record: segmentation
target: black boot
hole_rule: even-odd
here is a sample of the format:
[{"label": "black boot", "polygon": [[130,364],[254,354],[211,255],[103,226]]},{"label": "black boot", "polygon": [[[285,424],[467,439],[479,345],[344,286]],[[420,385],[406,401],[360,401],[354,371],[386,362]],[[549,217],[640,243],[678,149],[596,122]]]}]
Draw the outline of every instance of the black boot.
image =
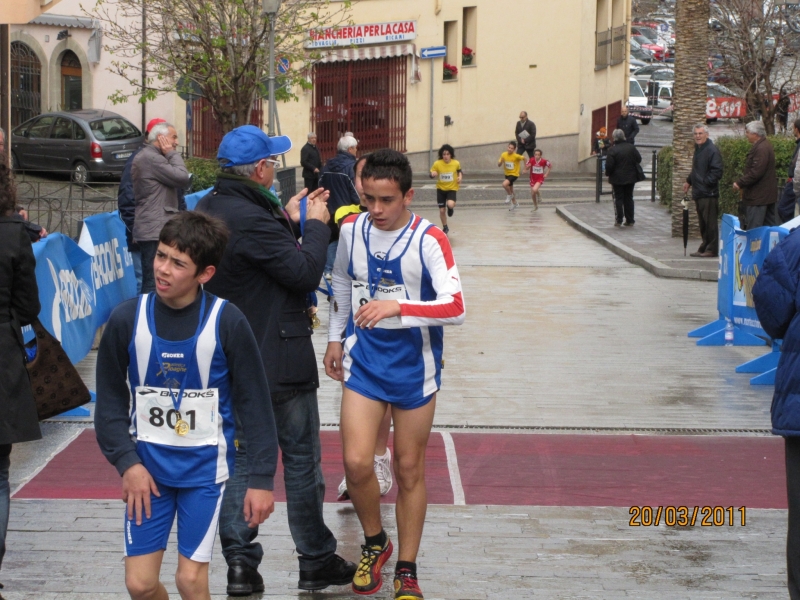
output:
[{"label": "black boot", "polygon": [[356,565],[353,563],[344,559],[337,555],[333,555],[323,567],[313,570],[300,570],[300,575],[298,585],[299,589],[307,590],[311,591],[324,589],[331,585],[344,585],[351,584],[356,571]]},{"label": "black boot", "polygon": [[228,564],[227,581],[228,579],[227,592],[228,596],[247,596],[256,593],[263,592],[265,588],[262,577],[255,568],[251,567],[243,560],[233,559]]}]

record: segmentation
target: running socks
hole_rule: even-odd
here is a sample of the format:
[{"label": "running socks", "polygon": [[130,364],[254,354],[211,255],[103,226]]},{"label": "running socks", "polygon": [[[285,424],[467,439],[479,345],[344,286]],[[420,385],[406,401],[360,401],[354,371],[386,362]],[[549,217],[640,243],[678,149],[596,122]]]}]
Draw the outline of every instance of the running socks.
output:
[{"label": "running socks", "polygon": [[365,536],[365,546],[377,546],[382,548],[386,545],[387,536],[386,531],[382,529],[380,533],[374,536]]}]

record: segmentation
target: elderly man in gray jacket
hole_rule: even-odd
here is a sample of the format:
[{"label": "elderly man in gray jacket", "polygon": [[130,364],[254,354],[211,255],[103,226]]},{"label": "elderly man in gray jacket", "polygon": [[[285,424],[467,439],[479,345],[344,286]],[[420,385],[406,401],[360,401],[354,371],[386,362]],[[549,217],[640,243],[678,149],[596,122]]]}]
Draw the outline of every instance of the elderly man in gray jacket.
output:
[{"label": "elderly man in gray jacket", "polygon": [[153,127],[148,134],[148,142],[135,157],[132,166],[132,177],[135,202],[135,211],[133,237],[140,247],[142,264],[142,293],[148,293],[155,290],[155,279],[153,266],[160,232],[165,223],[179,211],[179,191],[187,187],[190,181],[190,176],[181,155],[176,150],[178,146],[178,137],[175,127],[168,123],[162,123]]}]

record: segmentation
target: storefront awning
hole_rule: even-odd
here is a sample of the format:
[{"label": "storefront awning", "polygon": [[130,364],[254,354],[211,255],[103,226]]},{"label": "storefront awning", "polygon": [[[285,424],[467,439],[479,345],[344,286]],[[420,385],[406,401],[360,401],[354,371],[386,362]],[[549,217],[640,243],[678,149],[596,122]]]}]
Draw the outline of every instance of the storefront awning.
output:
[{"label": "storefront awning", "polygon": [[377,59],[389,57],[410,56],[417,58],[416,48],[414,44],[397,44],[391,45],[350,48],[338,48],[327,51],[318,62],[323,63],[329,63],[333,62]]},{"label": "storefront awning", "polygon": [[391,57],[411,56],[412,60],[411,71],[411,84],[415,83],[421,80],[421,75],[418,61],[419,57],[414,44],[396,44],[392,45],[373,46],[352,48],[339,48],[328,50],[317,63],[330,63],[344,61],[353,61],[386,58]]}]

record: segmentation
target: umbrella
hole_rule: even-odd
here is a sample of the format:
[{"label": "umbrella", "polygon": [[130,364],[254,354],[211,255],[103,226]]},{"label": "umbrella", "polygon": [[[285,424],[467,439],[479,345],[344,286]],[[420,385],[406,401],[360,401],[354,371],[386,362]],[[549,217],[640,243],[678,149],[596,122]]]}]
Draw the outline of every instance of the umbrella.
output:
[{"label": "umbrella", "polygon": [[683,206],[683,217],[682,228],[683,238],[684,256],[686,256],[688,242],[689,230],[689,197],[685,195],[680,204]]}]

